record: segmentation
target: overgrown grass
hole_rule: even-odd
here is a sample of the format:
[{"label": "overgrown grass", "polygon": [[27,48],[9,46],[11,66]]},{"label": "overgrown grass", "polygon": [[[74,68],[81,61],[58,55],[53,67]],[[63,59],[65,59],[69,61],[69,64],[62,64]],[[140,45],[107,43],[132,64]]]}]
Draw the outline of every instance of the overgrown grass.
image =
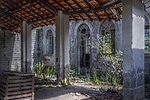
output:
[{"label": "overgrown grass", "polygon": [[34,70],[32,72],[36,74],[38,78],[47,79],[53,77],[56,71],[55,65],[54,67],[46,67],[46,66],[43,61],[41,64],[40,62],[36,64]]}]

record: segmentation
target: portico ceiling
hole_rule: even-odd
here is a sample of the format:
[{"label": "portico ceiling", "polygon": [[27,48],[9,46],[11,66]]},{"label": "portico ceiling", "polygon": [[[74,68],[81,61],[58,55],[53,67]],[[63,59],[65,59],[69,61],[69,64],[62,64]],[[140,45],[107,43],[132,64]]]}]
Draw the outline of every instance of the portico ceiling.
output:
[{"label": "portico ceiling", "polygon": [[75,21],[82,20],[100,20],[98,21],[105,20],[113,20],[117,21],[121,19],[120,15],[121,15],[122,12],[121,5],[122,7],[121,0],[0,0],[0,26],[1,28],[5,28],[6,30],[10,30],[16,32],[20,32],[20,30],[21,22],[24,20],[28,22],[26,23],[32,24],[32,26],[33,28],[41,26],[51,25],[55,23],[55,15],[57,15],[58,10],[61,10],[66,14],[70,16],[70,20],[77,20]]}]

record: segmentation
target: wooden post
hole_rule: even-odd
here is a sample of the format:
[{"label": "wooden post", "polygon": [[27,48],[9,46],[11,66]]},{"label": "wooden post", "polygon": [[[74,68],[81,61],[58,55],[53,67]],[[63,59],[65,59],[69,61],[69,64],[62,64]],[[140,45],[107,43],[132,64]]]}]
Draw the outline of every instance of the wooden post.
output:
[{"label": "wooden post", "polygon": [[32,100],[34,100],[34,84],[35,76],[33,74],[32,79]]},{"label": "wooden post", "polygon": [[7,76],[6,88],[5,92],[6,90],[5,95],[5,100],[7,100],[8,96],[8,88],[9,76]]}]

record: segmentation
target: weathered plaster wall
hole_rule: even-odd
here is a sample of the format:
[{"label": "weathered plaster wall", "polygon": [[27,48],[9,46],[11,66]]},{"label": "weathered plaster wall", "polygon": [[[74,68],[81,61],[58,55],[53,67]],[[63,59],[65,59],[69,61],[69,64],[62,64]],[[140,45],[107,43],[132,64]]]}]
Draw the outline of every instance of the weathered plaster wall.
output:
[{"label": "weathered plaster wall", "polygon": [[32,30],[32,52],[31,50],[32,56],[31,54],[32,62],[32,66],[34,67],[38,62],[42,62],[43,58],[43,30],[40,26],[39,28],[35,29]]},{"label": "weathered plaster wall", "polygon": [[[55,23],[54,25],[50,25],[46,26],[43,27],[43,47],[44,59],[43,59],[45,64],[48,66],[55,66],[55,57],[56,49],[55,51],[56,43],[55,41],[56,35]],[[53,34],[53,41],[54,44],[53,47],[54,45],[53,50],[54,48],[53,52],[54,50],[53,54],[50,55],[46,54],[46,43],[47,45],[46,41],[46,37],[48,30],[51,30]]]},{"label": "weathered plaster wall", "polygon": [[12,70],[16,71],[20,71],[21,61],[21,52],[20,48],[21,50],[20,41],[20,34],[13,34],[13,33],[9,31],[5,31],[5,34],[4,31],[0,31],[0,67],[1,65],[0,70],[0,72],[4,71],[8,71]]}]

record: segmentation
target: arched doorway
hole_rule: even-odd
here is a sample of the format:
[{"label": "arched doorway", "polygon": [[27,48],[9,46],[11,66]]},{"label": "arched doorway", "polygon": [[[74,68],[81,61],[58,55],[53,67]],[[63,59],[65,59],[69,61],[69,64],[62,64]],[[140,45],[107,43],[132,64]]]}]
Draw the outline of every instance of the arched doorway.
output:
[{"label": "arched doorway", "polygon": [[90,58],[91,44],[90,35],[90,31],[88,25],[84,24],[80,25],[78,29],[77,40],[77,48],[78,60],[78,64],[77,69],[78,73],[80,73],[80,69],[83,67],[89,67],[90,65]]}]

